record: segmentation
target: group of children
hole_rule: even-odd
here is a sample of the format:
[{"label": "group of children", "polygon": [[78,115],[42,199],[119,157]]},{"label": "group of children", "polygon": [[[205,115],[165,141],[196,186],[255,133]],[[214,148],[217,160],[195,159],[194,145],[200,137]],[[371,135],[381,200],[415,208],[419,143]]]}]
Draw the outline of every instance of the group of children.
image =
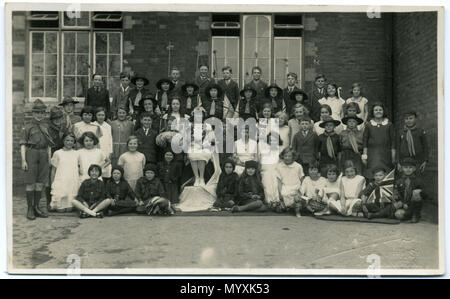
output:
[{"label": "group of children", "polygon": [[[127,73],[120,74],[121,84],[114,93],[111,105],[102,103],[106,93],[109,98],[109,92],[103,87],[101,75],[93,75],[94,86],[88,90],[84,106],[79,116],[74,113],[77,102],[69,97],[64,98],[60,106],[51,108],[49,120],[45,119],[47,106],[38,99],[33,104],[33,121],[24,127],[21,142],[22,168],[25,172],[26,193],[28,206],[27,218],[48,217],[38,206],[45,186],[48,210],[69,211],[74,207],[79,210],[81,218],[110,216],[122,213],[174,214],[183,187],[190,182],[199,187],[205,186],[211,154],[191,152],[175,153],[171,145],[172,137],[186,129],[179,124],[181,119],[193,122],[194,112],[199,111],[203,121],[213,116],[224,122],[228,118],[255,119],[258,123],[255,128],[246,127],[242,138],[236,139],[233,153],[220,153],[222,169],[215,192],[216,200],[211,210],[229,209],[233,212],[272,210],[278,212],[292,211],[299,217],[303,214],[337,214],[356,217],[409,219],[413,222],[419,221],[422,204],[425,197],[420,178],[428,161],[428,147],[425,131],[417,126],[417,113],[411,112],[405,113],[404,126],[397,135],[382,103],[373,103],[370,107],[357,82],[351,87],[351,98],[343,100],[340,95],[341,89],[336,84],[328,83],[323,75],[317,76],[311,97],[296,86],[297,76],[293,72],[287,75],[288,86],[282,89],[275,84],[268,85],[260,79],[261,69],[255,66],[252,71],[253,78],[240,92],[236,82],[231,79],[232,70],[229,66],[222,69],[224,79],[217,82],[207,76],[207,67],[202,65],[200,75],[194,82],[179,82],[179,69],[172,70],[172,78],[158,80],[155,96],[146,87],[150,80],[137,74],[131,81]],[[268,151],[264,149],[275,137],[278,147]],[[275,131],[268,121],[273,118],[279,119],[279,126]],[[260,141],[258,131],[264,129],[268,138]],[[191,180],[183,182],[183,174],[191,171]],[[203,135],[212,129],[205,125]]]}]

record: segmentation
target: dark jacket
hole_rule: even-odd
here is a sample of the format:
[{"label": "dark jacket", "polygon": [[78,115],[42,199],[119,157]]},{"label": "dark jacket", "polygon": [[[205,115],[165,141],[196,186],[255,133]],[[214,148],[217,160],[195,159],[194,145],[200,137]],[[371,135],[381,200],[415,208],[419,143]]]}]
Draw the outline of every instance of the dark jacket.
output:
[{"label": "dark jacket", "polygon": [[409,154],[407,139],[406,137],[407,133],[407,128],[402,129],[397,136],[397,149],[399,161],[400,162],[405,158],[409,157],[413,158],[420,164],[428,160],[429,156],[429,149],[426,131],[417,127],[413,129],[412,128],[411,132],[413,139],[415,152],[415,156]]},{"label": "dark jacket", "polygon": [[156,196],[164,197],[167,198],[167,196],[163,185],[159,179],[155,177],[150,182],[146,177],[142,177],[137,181],[135,191],[136,197],[140,200],[144,201],[152,198]]},{"label": "dark jacket", "polygon": [[[408,204],[411,202],[412,192],[414,190],[422,190],[421,195],[423,198],[424,194],[423,189],[424,186],[422,181],[418,176],[414,175],[414,174],[408,177],[408,176],[402,174],[398,179],[396,179],[394,187],[394,192],[396,200]],[[409,177],[409,186],[407,186],[406,182]]]},{"label": "dark jacket", "polygon": [[157,161],[157,151],[156,138],[158,134],[152,129],[154,128],[150,128],[146,136],[144,129],[142,127],[135,131],[135,136],[137,136],[139,143],[138,148],[137,150],[145,155],[146,161],[146,163],[156,163]]},{"label": "dark jacket", "polygon": [[56,150],[62,149],[64,147],[64,143],[62,139],[62,137],[68,131],[67,128],[62,125],[62,123],[60,127],[56,126],[50,121],[49,120],[48,131],[50,136],[53,142],[53,144],[51,147],[51,151],[52,155]]},{"label": "dark jacket", "polygon": [[238,84],[233,80],[231,78],[230,81],[227,85],[224,79],[218,81],[218,84],[222,89],[224,93],[230,101],[234,108],[236,107],[237,103],[240,98],[240,92]]},{"label": "dark jacket", "polygon": [[234,172],[230,174],[226,174],[225,172],[222,172],[219,178],[219,181],[216,189],[216,193],[218,198],[230,197],[234,199],[238,197],[239,176]]},{"label": "dark jacket", "polygon": [[114,199],[118,201],[123,201],[129,199],[133,200],[136,196],[134,192],[131,187],[127,181],[123,179],[118,183],[116,184],[111,178],[106,184],[105,190],[106,194],[106,198]]},{"label": "dark jacket", "polygon": [[238,191],[238,205],[246,204],[253,201],[252,195],[260,195],[260,200],[264,200],[264,189],[261,182],[256,175],[250,176],[243,174],[239,180]]},{"label": "dark jacket", "polygon": [[98,179],[94,181],[93,182],[91,178],[84,180],[80,187],[78,191],[77,200],[81,202],[85,202],[90,206],[101,201],[105,199],[105,187],[104,182]]},{"label": "dark jacket", "polygon": [[111,104],[111,113],[112,113],[114,117],[116,117],[119,106],[125,105],[128,112],[130,105],[130,94],[133,89],[130,85],[125,92],[122,90],[122,86],[121,85],[110,93],[112,93],[113,100]]},{"label": "dark jacket", "polygon": [[179,179],[181,176],[181,168],[180,163],[178,163],[174,160],[170,163],[165,162],[167,161],[162,161],[158,163],[157,167],[158,171],[157,175],[164,184],[171,183],[178,183]]},{"label": "dark jacket", "polygon": [[181,87],[186,83],[183,81],[178,80],[176,84],[175,83],[173,80],[172,83],[174,83],[174,87],[172,91],[171,90],[172,95],[174,95],[181,96],[182,92]]},{"label": "dark jacket", "polygon": [[298,152],[298,156],[297,163],[311,163],[317,160],[317,154],[316,150],[317,148],[318,136],[314,133],[312,129],[309,129],[305,138],[300,130],[293,138],[292,148],[297,154]]},{"label": "dark jacket", "polygon": [[320,159],[322,161],[337,161],[339,151],[340,152],[341,152],[340,139],[339,135],[334,133],[331,137],[332,142],[335,155],[335,159],[333,159],[328,155],[327,146],[327,139],[328,135],[322,134],[318,136],[317,143],[317,152],[321,154]]},{"label": "dark jacket", "polygon": [[101,87],[99,92],[95,91],[95,87],[92,87],[87,90],[87,93],[85,101],[85,106],[89,106],[94,107],[94,109],[98,107],[103,107],[106,109],[108,118],[111,114],[109,92],[108,90],[102,87]]},{"label": "dark jacket", "polygon": [[22,128],[22,136],[20,140],[20,145],[32,146],[44,149],[45,148],[53,146],[54,144],[49,132],[48,121],[44,120],[39,122],[34,119],[29,123]]},{"label": "dark jacket", "polygon": [[195,79],[195,83],[198,87],[199,85],[199,94],[203,97],[205,94],[205,90],[208,85],[214,83],[214,80],[209,77],[207,77],[204,79],[203,79],[199,76],[198,75]]},{"label": "dark jacket", "polygon": [[205,109],[206,113],[206,118],[213,117],[215,117],[221,120],[224,118],[224,103],[223,98],[219,98],[215,100],[215,114],[213,115],[210,114],[211,110],[212,101],[210,97],[204,96],[206,97],[202,97],[202,107]]},{"label": "dark jacket", "polygon": [[256,98],[252,98],[250,101],[249,106],[250,113],[245,113],[245,108],[247,103],[247,99],[240,99],[238,102],[236,109],[238,113],[238,116],[244,120],[248,120],[247,119],[252,117],[256,119],[258,118],[258,107]]}]

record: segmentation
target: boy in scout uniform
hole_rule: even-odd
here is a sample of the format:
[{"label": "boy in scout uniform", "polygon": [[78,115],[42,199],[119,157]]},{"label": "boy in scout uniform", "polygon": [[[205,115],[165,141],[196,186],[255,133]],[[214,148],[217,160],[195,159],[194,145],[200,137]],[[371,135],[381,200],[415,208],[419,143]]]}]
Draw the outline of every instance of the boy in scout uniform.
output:
[{"label": "boy in scout uniform", "polygon": [[49,217],[45,213],[40,210],[39,205],[43,188],[48,181],[49,173],[49,163],[51,156],[51,147],[53,143],[48,131],[48,124],[45,120],[45,115],[46,105],[38,98],[34,103],[32,108],[33,120],[22,129],[22,137],[20,141],[21,151],[22,168],[24,171],[24,178],[26,185],[26,193],[28,208],[27,219],[33,220],[37,217],[45,218]]}]

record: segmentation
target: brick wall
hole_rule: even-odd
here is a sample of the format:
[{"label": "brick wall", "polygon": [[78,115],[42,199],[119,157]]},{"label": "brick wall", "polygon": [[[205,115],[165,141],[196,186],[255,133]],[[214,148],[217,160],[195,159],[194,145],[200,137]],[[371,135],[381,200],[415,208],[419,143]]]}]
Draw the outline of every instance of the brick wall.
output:
[{"label": "brick wall", "polygon": [[363,87],[363,91],[370,102],[379,101],[390,103],[391,93],[391,14],[382,14],[380,18],[368,18],[365,13],[309,13],[305,15],[304,48],[305,53],[304,66],[305,77],[304,87],[308,92],[312,90],[315,76],[320,73],[325,74],[328,80],[336,83],[343,88],[343,99],[350,97],[349,91],[353,83],[360,82]]},{"label": "brick wall", "polygon": [[[159,79],[168,75],[168,61],[169,57],[167,47],[170,42],[173,46],[171,58],[171,66],[177,66],[181,72],[181,80],[185,81],[194,78],[197,67],[197,63],[209,63],[210,18],[210,14],[206,13],[200,13],[138,12],[134,13],[128,12],[125,17],[123,40],[124,40],[124,70],[142,73],[150,80],[150,89],[155,91],[155,84]],[[197,53],[200,54],[197,60]]]},{"label": "brick wall", "polygon": [[[429,12],[421,13],[403,13],[395,14],[393,18],[393,79],[394,77],[393,101],[396,119],[400,120],[403,113],[407,110],[414,110],[418,112],[419,116],[419,125],[423,127],[428,133],[429,140],[431,151],[431,158],[427,173],[425,174],[427,191],[432,195],[434,200],[437,200],[437,188],[438,184],[437,179],[437,127],[438,129],[437,119],[437,13]],[[397,122],[397,127],[401,127],[401,122]]]}]

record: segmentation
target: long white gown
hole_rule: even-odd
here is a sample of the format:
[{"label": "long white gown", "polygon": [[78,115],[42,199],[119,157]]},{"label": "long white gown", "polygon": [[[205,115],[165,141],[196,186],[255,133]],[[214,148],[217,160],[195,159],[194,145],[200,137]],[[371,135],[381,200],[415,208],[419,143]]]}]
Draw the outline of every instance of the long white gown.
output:
[{"label": "long white gown", "polygon": [[53,209],[64,209],[72,207],[71,201],[76,197],[80,183],[78,169],[78,152],[74,150],[69,150],[59,149],[53,155],[51,161],[51,165],[56,168],[55,176],[51,188],[52,199],[50,205]]}]

